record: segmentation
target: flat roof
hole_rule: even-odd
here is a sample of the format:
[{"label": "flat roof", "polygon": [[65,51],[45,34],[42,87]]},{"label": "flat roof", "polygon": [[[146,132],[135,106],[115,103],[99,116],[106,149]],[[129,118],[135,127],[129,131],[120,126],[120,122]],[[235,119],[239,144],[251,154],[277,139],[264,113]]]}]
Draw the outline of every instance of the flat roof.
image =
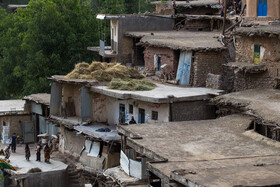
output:
[{"label": "flat roof", "polygon": [[97,80],[91,79],[70,79],[66,77],[63,75],[54,75],[48,79],[52,80],[56,82],[63,83],[81,84],[84,85],[97,85],[99,82]]},{"label": "flat roof", "polygon": [[268,123],[269,124],[274,124],[278,126],[277,124],[280,124],[280,90],[276,89],[251,89],[249,90],[248,90],[237,92],[226,94],[218,97],[213,101],[215,102],[219,105],[229,106],[238,108],[242,110],[245,114],[248,114],[263,120],[264,124]]},{"label": "flat roof", "polygon": [[155,84],[158,86],[152,90],[148,91],[125,91],[109,89],[108,90],[107,86],[92,86],[91,89],[92,92],[101,94],[120,99],[133,99],[147,102],[158,103],[170,103],[171,99],[173,102],[190,101],[208,99],[214,96],[216,96],[222,94],[223,92],[222,90],[218,90],[206,88],[183,87],[165,85],[161,84]]},{"label": "flat roof", "polygon": [[25,101],[21,100],[0,100],[0,113],[13,112],[23,112],[24,110]]},{"label": "flat roof", "polygon": [[[84,125],[74,126],[74,129],[81,132],[81,133],[86,134],[95,138],[100,139],[107,142],[110,141],[118,141],[120,140],[120,136],[119,136],[117,131],[116,130],[116,126],[110,126],[103,124],[99,123],[95,123],[91,125]],[[96,131],[100,129],[104,129],[104,128],[110,129],[110,132],[102,132]]]},{"label": "flat roof", "polygon": [[[215,8],[219,8],[223,5],[221,4],[220,6],[219,1],[220,0],[192,0],[190,1],[174,1],[176,2],[176,6],[191,7],[199,6],[197,7],[205,6],[209,6]],[[151,4],[165,4],[169,2],[165,1],[167,2],[157,1],[153,1],[155,2],[151,2]],[[171,3],[172,5],[172,2]],[[217,6],[214,6],[215,5]]]},{"label": "flat roof", "polygon": [[241,35],[256,36],[254,35],[260,36],[267,35],[271,36],[271,34],[280,35],[280,24],[276,24],[274,25],[263,25],[247,27],[238,27],[234,33],[236,35]]},{"label": "flat roof", "polygon": [[[280,178],[274,177],[279,173],[280,147],[280,143],[260,135],[251,130],[246,130],[253,120],[248,116],[236,115],[228,116],[212,120],[161,123],[121,126],[116,127],[119,133],[127,136],[127,144],[138,152],[160,163],[149,163],[148,168],[157,174],[169,178],[175,179],[181,183],[180,178],[184,178],[184,182],[192,182],[195,184],[210,186],[232,186],[231,184],[245,185],[248,181],[252,181],[251,185],[258,183],[258,185],[266,184],[267,180],[271,184],[280,184]],[[272,167],[256,167],[253,165],[258,163],[267,164],[272,164]],[[171,177],[172,173],[183,169],[187,172],[176,174],[177,177]],[[275,172],[275,175],[261,175],[268,169],[273,169],[269,172]],[[242,176],[238,176],[237,170],[243,170]],[[211,171],[216,171],[216,175],[211,175]],[[236,176],[234,179],[228,176]],[[265,180],[261,179],[265,176]]]},{"label": "flat roof", "polygon": [[171,30],[169,31],[154,31],[132,32],[127,32],[126,35],[132,37],[137,37],[141,38],[141,39],[138,45],[144,45],[160,47],[166,47],[175,50],[191,50],[195,51],[204,50],[206,51],[211,50],[223,50],[227,49],[218,41],[218,35],[221,33],[217,32],[206,32],[184,31],[180,30],[180,31]]},{"label": "flat roof", "polygon": [[27,100],[32,101],[36,103],[41,104],[50,105],[50,94],[44,93],[37,93],[39,94],[34,94],[27,96],[24,97],[23,100]]}]

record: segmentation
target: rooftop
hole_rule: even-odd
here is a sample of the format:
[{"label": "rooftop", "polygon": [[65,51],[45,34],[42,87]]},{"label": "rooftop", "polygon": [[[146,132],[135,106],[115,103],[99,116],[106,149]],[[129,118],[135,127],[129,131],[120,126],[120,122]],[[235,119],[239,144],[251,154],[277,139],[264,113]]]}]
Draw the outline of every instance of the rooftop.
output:
[{"label": "rooftop", "polygon": [[250,89],[252,90],[247,90],[223,95],[216,98],[214,102],[215,102],[219,105],[229,105],[240,109],[246,114],[248,114],[257,118],[262,119],[264,124],[268,123],[271,124],[276,124],[274,125],[280,124],[280,90],[274,89]]},{"label": "rooftop", "polygon": [[24,112],[24,109],[25,101],[21,100],[0,100],[0,113],[2,114],[9,113],[13,113]]},{"label": "rooftop", "polygon": [[98,81],[97,80],[89,79],[70,79],[62,75],[55,75],[50,78],[48,79],[61,83],[70,83],[75,84],[90,85],[97,85],[98,83]]},{"label": "rooftop", "polygon": [[[188,2],[186,1],[176,1],[176,6],[190,7],[201,6],[210,6],[214,8],[220,8],[222,5],[219,4],[219,0],[192,0]],[[155,1],[150,4],[161,4],[164,2],[160,1]],[[169,2],[165,2],[163,3],[167,3]]]},{"label": "rooftop", "polygon": [[196,51],[203,50],[207,51],[208,50],[222,50],[227,49],[219,42],[217,36],[220,34],[217,32],[203,32],[181,31],[176,31],[172,30],[170,31],[155,31],[133,32],[127,32],[126,35],[132,37],[137,37],[142,38],[139,43],[138,45],[144,45],[160,47],[165,47],[176,50],[192,50]]},{"label": "rooftop", "polygon": [[[119,136],[117,131],[116,130],[116,126],[109,126],[104,124],[98,123],[99,124],[95,124],[84,126],[82,125],[78,126],[74,126],[74,129],[82,133],[92,137],[95,138],[100,139],[100,140],[108,142],[109,141],[118,141],[120,140],[120,136]],[[102,129],[107,128],[111,130],[110,132],[99,132],[96,130],[104,128]]]},{"label": "rooftop", "polygon": [[125,91],[108,89],[106,86],[92,86],[91,89],[92,92],[101,94],[120,99],[134,99],[143,101],[147,102],[160,103],[169,103],[172,98],[172,102],[189,101],[208,99],[212,97],[210,96],[215,96],[219,95],[224,91],[220,90],[219,90],[204,88],[182,87],[165,85],[161,84],[155,84],[158,86],[152,90],[148,91]]},{"label": "rooftop", "polygon": [[[73,129],[79,132],[89,136],[93,138],[108,142],[111,141],[118,141],[120,140],[120,136],[119,136],[117,131],[116,130],[116,126],[109,126],[105,124],[99,123],[94,123],[82,122],[82,119],[79,117],[67,117],[66,119],[62,117],[56,116],[51,115],[49,119],[51,121],[55,121],[62,124],[68,128],[71,129]],[[110,129],[110,132],[99,132],[96,130],[104,128],[102,129],[106,128]],[[85,125],[82,124],[86,123],[85,124]]]},{"label": "rooftop", "polygon": [[280,24],[275,24],[277,25],[263,25],[248,27],[240,27],[236,29],[235,34],[236,35],[241,35],[256,36],[254,35],[260,36],[269,35],[273,34],[279,36],[280,34]]},{"label": "rooftop", "polygon": [[[280,146],[280,142],[276,142],[260,135],[250,130],[246,130],[252,121],[250,117],[239,115],[230,115],[222,118],[211,120],[163,123],[148,124],[138,125],[118,126],[117,129],[119,133],[127,136],[127,144],[137,152],[161,163],[149,163],[148,168],[160,176],[174,179],[180,182],[198,184],[204,186],[222,186],[247,185],[249,181],[251,186],[257,185],[262,186],[267,183],[271,184],[280,184],[280,179],[275,176],[279,174]],[[253,166],[260,163],[264,164],[264,167],[259,167]],[[269,175],[265,172],[270,169],[273,174]]]},{"label": "rooftop", "polygon": [[37,93],[39,94],[34,94],[27,96],[24,97],[23,100],[27,100],[32,101],[36,103],[48,105],[50,105],[50,94],[44,93]]}]

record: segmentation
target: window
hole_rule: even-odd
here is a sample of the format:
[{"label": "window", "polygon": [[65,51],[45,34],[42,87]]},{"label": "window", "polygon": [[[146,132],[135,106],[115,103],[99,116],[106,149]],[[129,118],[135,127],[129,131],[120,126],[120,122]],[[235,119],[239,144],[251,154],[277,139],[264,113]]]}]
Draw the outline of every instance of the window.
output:
[{"label": "window", "polygon": [[129,114],[133,114],[133,105],[129,105]]},{"label": "window", "polygon": [[152,120],[158,120],[158,112],[156,111],[152,111]]},{"label": "window", "polygon": [[260,45],[254,44],[254,62],[255,64],[259,64],[260,62],[260,55],[261,57],[260,50],[261,52],[260,48]]}]

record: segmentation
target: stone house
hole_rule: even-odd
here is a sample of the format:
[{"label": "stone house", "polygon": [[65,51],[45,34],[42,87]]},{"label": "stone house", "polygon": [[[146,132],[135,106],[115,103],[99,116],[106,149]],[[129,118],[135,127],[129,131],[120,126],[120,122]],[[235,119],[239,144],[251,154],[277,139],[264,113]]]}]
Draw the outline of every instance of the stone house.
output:
[{"label": "stone house", "polygon": [[223,64],[227,63],[228,50],[220,43],[216,37],[220,33],[216,32],[200,32],[182,31],[184,30],[176,31],[172,30],[170,31],[161,31],[139,32],[128,32],[127,35],[133,38],[141,38],[139,43],[136,45],[141,45],[145,48],[144,52],[145,70],[145,74],[152,76],[156,74],[160,79],[169,80],[177,80],[180,85],[199,87],[205,87],[207,76],[209,73],[222,75],[223,71]]},{"label": "stone house", "polygon": [[34,138],[34,134],[29,135],[29,133],[32,133],[32,127],[31,116],[29,111],[25,110],[25,101],[21,100],[1,100],[0,103],[0,120],[1,142],[4,143],[9,143],[9,140],[13,133],[15,133],[19,136],[22,137],[25,142],[31,142]]},{"label": "stone house", "polygon": [[234,76],[233,86],[235,91],[257,88],[279,88],[279,83],[280,53],[279,48],[280,42],[279,38],[280,34],[280,25],[265,25],[254,27],[243,27],[237,28],[235,33],[236,41],[236,62],[228,64],[230,70]]}]

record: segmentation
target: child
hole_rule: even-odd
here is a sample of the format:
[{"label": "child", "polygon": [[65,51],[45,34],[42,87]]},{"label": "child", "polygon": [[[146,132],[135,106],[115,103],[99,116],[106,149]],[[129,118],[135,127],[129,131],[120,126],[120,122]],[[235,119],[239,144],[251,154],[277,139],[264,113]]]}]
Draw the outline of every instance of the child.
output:
[{"label": "child", "polygon": [[41,159],[41,146],[38,144],[36,147],[36,161],[39,161],[40,163]]},{"label": "child", "polygon": [[27,161],[29,161],[30,155],[30,151],[29,146],[30,145],[26,144],[25,149],[25,156]]}]

